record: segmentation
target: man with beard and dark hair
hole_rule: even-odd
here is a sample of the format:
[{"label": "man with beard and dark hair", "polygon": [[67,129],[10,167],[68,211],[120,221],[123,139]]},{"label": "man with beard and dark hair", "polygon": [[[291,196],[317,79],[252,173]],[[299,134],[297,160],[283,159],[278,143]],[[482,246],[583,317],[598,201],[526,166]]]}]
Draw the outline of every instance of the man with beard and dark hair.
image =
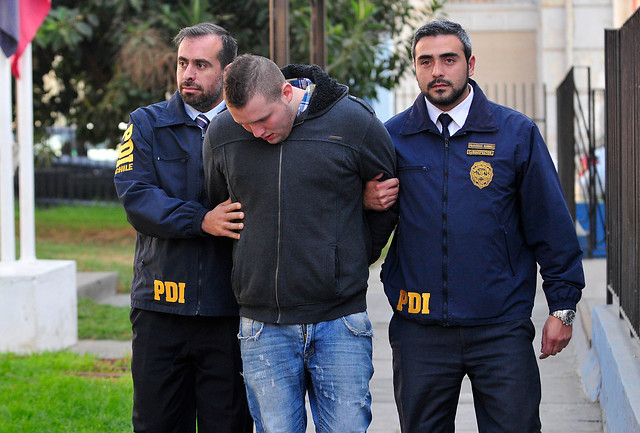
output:
[{"label": "man with beard and dark hair", "polygon": [[538,433],[541,428],[539,413],[541,390],[538,366],[532,343],[535,331],[531,316],[536,290],[537,268],[539,264],[550,314],[542,332],[541,359],[558,354],[568,344],[572,334],[572,322],[584,283],[580,248],[551,157],[534,122],[518,112],[489,101],[471,77],[476,63],[467,32],[458,24],[447,21],[434,21],[415,31],[412,53],[416,76],[421,92],[411,107],[385,123],[395,145],[400,183],[399,219],[395,235],[383,267],[382,278],[394,314],[388,331],[392,348],[395,396],[403,433],[453,432],[461,382],[466,374],[471,380],[479,432]]},{"label": "man with beard and dark hair", "polygon": [[[239,323],[238,307],[230,287],[231,261],[231,240],[211,235],[233,236],[243,224],[233,221],[243,217],[238,204],[210,203],[205,193],[202,159],[202,142],[209,121],[223,109],[222,90],[223,69],[237,56],[237,42],[225,29],[209,22],[181,29],[174,41],[178,47],[177,66],[177,91],[169,100],[138,109],[132,113],[123,137],[115,173],[115,185],[129,222],[137,231],[131,299],[131,318],[133,334],[131,367],[134,387],[133,406],[133,427],[135,432],[170,433],[203,433],[250,433],[253,427],[246,400],[237,335]],[[219,231],[212,230],[214,220]]]}]

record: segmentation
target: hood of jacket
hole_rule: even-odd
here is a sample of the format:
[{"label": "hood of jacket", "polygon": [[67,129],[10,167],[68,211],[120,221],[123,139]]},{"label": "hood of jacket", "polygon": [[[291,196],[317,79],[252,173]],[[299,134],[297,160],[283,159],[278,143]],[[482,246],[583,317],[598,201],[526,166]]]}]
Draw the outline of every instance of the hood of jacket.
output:
[{"label": "hood of jacket", "polygon": [[304,65],[292,64],[281,69],[286,79],[307,78],[311,80],[316,86],[312,95],[308,109],[306,111],[306,118],[311,118],[320,116],[328,110],[340,100],[348,95],[348,86],[340,84],[317,65]]}]

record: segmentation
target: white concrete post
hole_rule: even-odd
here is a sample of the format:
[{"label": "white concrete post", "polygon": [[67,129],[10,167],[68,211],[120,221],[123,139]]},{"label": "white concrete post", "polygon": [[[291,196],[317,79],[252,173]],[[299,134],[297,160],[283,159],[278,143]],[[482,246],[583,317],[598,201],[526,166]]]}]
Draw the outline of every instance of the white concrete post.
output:
[{"label": "white concrete post", "polygon": [[33,155],[33,107],[31,49],[30,45],[19,60],[24,76],[17,84],[18,100],[18,133],[20,145],[20,194],[21,260],[15,261],[14,182],[13,147],[10,61],[0,52],[0,229],[1,245],[0,270],[0,352],[10,352],[27,353],[46,350],[59,350],[77,343],[77,314],[76,265],[74,261],[52,260],[35,261]]},{"label": "white concrete post", "polygon": [[32,261],[36,259],[35,248],[34,188],[33,111],[32,45],[28,44],[20,59],[22,76],[16,83],[17,95],[18,126],[19,160],[19,185],[20,231],[20,260]]},{"label": "white concrete post", "polygon": [[0,262],[7,263],[15,261],[15,232],[14,209],[14,185],[13,178],[14,174],[13,157],[13,137],[11,124],[12,120],[11,77],[10,60],[0,52],[0,243]]}]

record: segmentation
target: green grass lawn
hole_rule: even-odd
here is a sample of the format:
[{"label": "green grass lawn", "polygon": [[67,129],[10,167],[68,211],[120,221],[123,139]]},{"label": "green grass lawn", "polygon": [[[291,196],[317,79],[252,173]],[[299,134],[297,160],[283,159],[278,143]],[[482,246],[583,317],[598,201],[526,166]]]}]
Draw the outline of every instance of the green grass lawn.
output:
[{"label": "green grass lawn", "polygon": [[111,433],[131,431],[132,382],[129,367],[129,360],[102,360],[90,355],[81,356],[67,352],[56,352],[35,355],[21,356],[10,354],[0,354],[0,433],[56,433],[60,432],[77,433]]},{"label": "green grass lawn", "polygon": [[[36,255],[39,259],[76,260],[78,271],[115,271],[119,273],[118,292],[129,292],[133,275],[132,266],[135,242],[135,230],[128,224],[123,208],[117,203],[110,205],[37,207],[35,211],[36,239]],[[102,305],[85,298],[78,298],[78,339],[106,339],[125,340],[131,338],[131,326],[129,320],[129,308]]]},{"label": "green grass lawn", "polygon": [[[114,433],[131,432],[132,383],[128,359],[116,360],[103,360],[91,355],[82,356],[65,351],[21,356],[0,352],[0,433],[40,432],[45,433]],[[115,205],[39,207],[35,210],[36,231],[36,255],[38,259],[75,260],[79,271],[117,271],[119,275],[118,291],[128,292],[131,283],[135,233],[126,220],[122,206]],[[78,298],[78,338],[83,339],[111,339],[126,340],[131,338],[131,326],[129,320],[129,308],[101,305],[84,298]]]},{"label": "green grass lawn", "polygon": [[35,213],[36,237],[36,257],[40,259],[75,260],[79,271],[117,271],[119,275],[118,292],[128,292],[133,278],[132,266],[135,243],[135,230],[128,224],[123,208],[117,204],[111,205],[37,207]]},{"label": "green grass lawn", "polygon": [[90,299],[84,298],[78,298],[78,339],[101,340],[99,339],[118,340],[124,341],[131,339],[131,324],[129,320],[130,307],[116,307],[108,305],[101,305]]}]

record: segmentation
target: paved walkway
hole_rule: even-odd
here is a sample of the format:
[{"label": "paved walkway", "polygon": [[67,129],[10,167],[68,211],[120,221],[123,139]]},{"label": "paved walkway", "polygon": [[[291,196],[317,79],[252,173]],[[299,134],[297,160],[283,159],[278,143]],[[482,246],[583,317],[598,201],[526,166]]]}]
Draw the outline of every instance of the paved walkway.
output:
[{"label": "paved walkway", "polygon": [[[539,361],[543,392],[541,408],[541,416],[544,433],[587,432],[603,432],[599,405],[590,401],[586,395],[578,372],[579,362],[575,349],[585,337],[583,333],[583,324],[579,317],[574,326],[574,341],[558,356]],[[375,267],[371,272],[368,296],[368,310],[374,329],[374,362],[375,372],[370,385],[373,399],[372,407],[373,417],[369,433],[400,433],[399,424],[393,396],[391,365],[391,351],[388,341],[387,326],[392,313],[379,280],[379,268]],[[583,296],[583,307],[604,304],[605,294],[605,278],[606,262],[602,259],[584,260],[587,283]],[[461,433],[477,432],[473,402],[469,381],[465,379],[460,398],[456,423],[456,432]],[[130,352],[130,342],[97,342],[81,341],[72,349],[78,353],[89,352],[105,357],[118,357]],[[534,343],[537,350],[540,346],[540,334],[548,312],[543,292],[539,289],[533,314],[533,319],[538,334]],[[128,304],[126,297],[119,296],[107,302],[114,304]],[[590,327],[589,308],[583,308],[583,316],[587,315],[585,323]],[[306,433],[315,432],[311,419]]]}]

